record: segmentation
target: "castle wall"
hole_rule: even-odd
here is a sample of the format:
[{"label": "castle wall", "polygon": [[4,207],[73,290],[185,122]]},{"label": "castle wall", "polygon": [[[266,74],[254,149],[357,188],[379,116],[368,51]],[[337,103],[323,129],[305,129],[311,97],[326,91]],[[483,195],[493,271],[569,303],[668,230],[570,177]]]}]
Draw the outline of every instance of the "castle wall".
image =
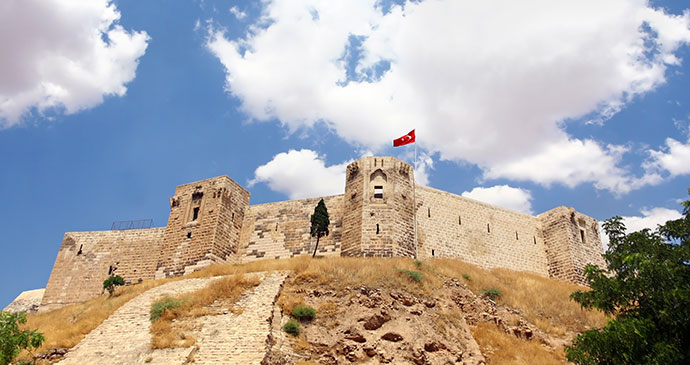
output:
[{"label": "castle wall", "polygon": [[567,207],[561,206],[536,216],[541,220],[546,243],[545,251],[549,261],[548,276],[557,278],[580,284],[585,284],[584,271],[585,266],[589,264],[605,267],[605,262],[602,256],[603,250],[600,238],[598,225],[596,220]]},{"label": "castle wall", "polygon": [[[584,283],[584,267],[589,263],[605,267],[597,221],[570,208],[559,207],[534,217],[423,186],[413,187],[412,166],[393,157],[367,156],[348,165],[344,195],[324,196],[331,223],[329,236],[320,238],[318,252],[319,256],[410,257],[451,257],[488,268],[498,267],[532,272],[577,283]],[[170,198],[170,215],[166,228],[119,231],[69,232],[65,234],[41,304],[42,311],[90,299],[102,293],[102,283],[113,269],[127,281],[184,275],[215,262],[237,263],[269,258],[285,258],[313,253],[316,241],[310,234],[310,218],[321,197],[249,206],[250,193],[226,175],[175,187],[175,195]],[[418,247],[414,246],[414,216],[417,222]]]},{"label": "castle wall", "polygon": [[65,234],[46,288],[41,304],[41,310],[49,310],[73,303],[81,302],[97,296],[102,292],[103,281],[109,276],[109,272],[119,275],[127,282],[135,283],[140,279],[153,279],[157,262],[157,257],[154,253],[158,252],[166,228],[143,229],[114,231],[70,232]]},{"label": "castle wall", "polygon": [[470,263],[489,268],[500,267],[514,270],[534,272],[545,276],[549,275],[543,235],[541,231],[541,221],[533,216],[505,209],[431,188],[418,185],[416,191],[419,258],[446,257],[458,258]]},{"label": "castle wall", "polygon": [[[316,239],[310,236],[311,217],[317,204],[321,198],[306,199],[263,204],[250,206],[244,221],[241,239],[243,249],[241,250],[242,261],[250,261],[268,258],[287,258],[302,255],[311,255],[315,249]],[[323,197],[330,218],[329,235],[320,239],[317,255],[324,256],[339,256],[341,251],[342,231],[342,205],[343,195]]]},{"label": "castle wall", "polygon": [[233,261],[239,248],[239,238],[244,215],[248,209],[250,193],[225,175],[214,178],[177,186],[175,194],[170,200],[170,214],[159,256],[156,277],[177,276],[193,271],[214,262]]}]

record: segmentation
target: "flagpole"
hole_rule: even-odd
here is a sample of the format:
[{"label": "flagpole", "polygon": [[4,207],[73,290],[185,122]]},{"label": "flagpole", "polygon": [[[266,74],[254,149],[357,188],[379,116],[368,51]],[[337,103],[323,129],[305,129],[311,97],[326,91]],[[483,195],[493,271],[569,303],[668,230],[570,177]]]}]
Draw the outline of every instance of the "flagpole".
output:
[{"label": "flagpole", "polygon": [[417,144],[415,139],[414,145],[415,145],[414,151],[413,174],[413,213],[414,217],[413,221],[414,227],[414,236],[415,254],[415,258],[419,261],[418,246],[417,232],[416,211],[417,208],[416,203],[416,180],[415,175],[417,155]]}]

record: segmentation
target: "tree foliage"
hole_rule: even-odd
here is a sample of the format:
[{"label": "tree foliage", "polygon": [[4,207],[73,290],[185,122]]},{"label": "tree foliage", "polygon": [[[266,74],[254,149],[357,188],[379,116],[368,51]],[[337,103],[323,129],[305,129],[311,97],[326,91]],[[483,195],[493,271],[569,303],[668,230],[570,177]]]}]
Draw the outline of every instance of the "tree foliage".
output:
[{"label": "tree foliage", "polygon": [[103,289],[107,290],[111,296],[113,294],[117,286],[121,286],[126,284],[124,280],[121,276],[117,275],[113,276],[111,276],[106,279],[103,283]]},{"label": "tree foliage", "polygon": [[568,360],[581,364],[690,364],[690,201],[684,201],[683,215],[680,219],[669,221],[654,230],[647,229],[627,234],[621,217],[614,217],[604,222],[603,227],[610,240],[609,248],[604,255],[608,270],[588,265],[585,272],[591,291],[576,291],[570,296],[584,308],[592,308],[600,310],[613,318],[604,328],[587,331],[577,337],[572,346],[566,348]]},{"label": "tree foliage", "polygon": [[35,330],[20,330],[19,325],[26,323],[26,313],[12,313],[1,311],[0,314],[0,365],[6,365],[12,362],[18,356],[21,351],[25,349],[30,352],[40,347],[46,339],[43,335]]},{"label": "tree foliage", "polygon": [[311,217],[311,227],[310,232],[312,237],[316,237],[317,239],[316,246],[313,254],[313,258],[315,256],[317,251],[320,238],[324,236],[328,236],[329,232],[328,228],[330,224],[329,215],[323,199],[321,199],[315,208],[313,215]]}]

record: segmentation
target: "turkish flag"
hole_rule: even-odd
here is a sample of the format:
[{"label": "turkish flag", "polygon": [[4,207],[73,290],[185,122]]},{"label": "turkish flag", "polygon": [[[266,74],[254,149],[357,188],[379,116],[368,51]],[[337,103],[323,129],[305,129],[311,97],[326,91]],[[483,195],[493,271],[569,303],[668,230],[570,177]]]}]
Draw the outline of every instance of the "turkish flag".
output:
[{"label": "turkish flag", "polygon": [[416,142],[415,141],[415,130],[412,130],[407,134],[397,139],[393,139],[393,146],[396,147],[405,145]]}]

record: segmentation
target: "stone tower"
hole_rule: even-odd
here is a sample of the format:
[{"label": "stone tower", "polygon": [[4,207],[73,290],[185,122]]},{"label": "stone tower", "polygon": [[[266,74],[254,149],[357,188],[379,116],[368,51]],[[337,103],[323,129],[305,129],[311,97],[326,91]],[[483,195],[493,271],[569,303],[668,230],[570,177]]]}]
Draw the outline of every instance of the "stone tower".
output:
[{"label": "stone tower", "polygon": [[343,200],[343,228],[341,251],[342,256],[388,257],[415,256],[413,217],[414,213],[413,180],[413,169],[409,164],[392,157],[365,157],[347,166],[345,193]]},{"label": "stone tower", "polygon": [[244,217],[249,207],[250,193],[225,175],[209,179],[178,186],[175,191],[175,195],[170,199],[170,215],[161,246],[156,273],[156,277],[177,276],[190,272],[214,262],[235,262],[240,243],[239,239]]},{"label": "stone tower", "polygon": [[548,276],[580,284],[585,284],[584,270],[586,265],[593,264],[602,268],[607,267],[602,255],[602,247],[597,220],[564,206],[560,206],[536,216],[541,220],[548,266]]}]

